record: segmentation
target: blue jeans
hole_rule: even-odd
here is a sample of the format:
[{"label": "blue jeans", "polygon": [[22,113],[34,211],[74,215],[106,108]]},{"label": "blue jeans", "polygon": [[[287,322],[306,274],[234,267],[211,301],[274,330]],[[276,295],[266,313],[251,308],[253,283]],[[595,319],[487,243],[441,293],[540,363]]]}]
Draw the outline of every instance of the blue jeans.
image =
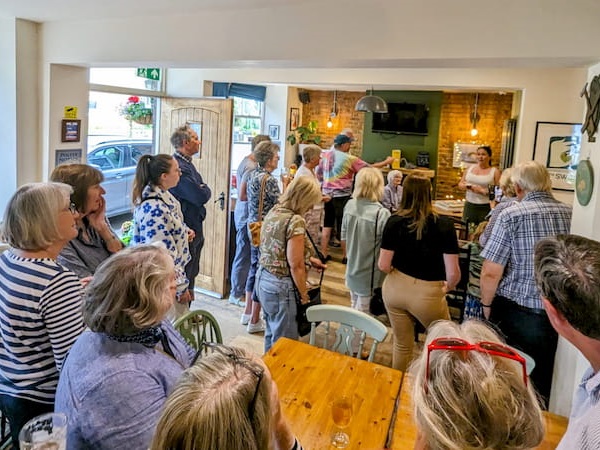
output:
[{"label": "blue jeans", "polygon": [[276,341],[281,337],[285,337],[295,339],[299,339],[298,328],[296,318],[297,310],[294,287],[291,277],[278,277],[273,275],[261,267],[258,272],[257,279],[257,287],[258,297],[262,307],[266,324],[265,337],[265,352],[269,350]]},{"label": "blue jeans", "polygon": [[[245,291],[253,293],[253,300],[257,301],[254,295],[254,291],[256,276],[257,271],[260,257],[260,251],[259,247],[255,247],[251,245],[250,252],[250,266],[246,282]],[[250,232],[247,228],[247,234],[249,240],[250,238]]]},{"label": "blue jeans", "polygon": [[237,205],[234,213],[236,232],[236,250],[234,259],[232,264],[231,279],[231,296],[238,298],[244,296],[246,282],[249,273],[251,261],[251,248],[247,227],[247,217],[243,217],[243,212],[239,211]]},{"label": "blue jeans", "polygon": [[555,354],[558,340],[558,336],[547,316],[543,310],[527,310],[521,307],[515,302],[501,296],[496,296],[492,305],[490,317],[490,322],[497,326],[505,337],[507,344],[523,351],[532,357],[536,364],[530,378],[538,393],[542,396],[545,409],[547,409],[553,374]]}]

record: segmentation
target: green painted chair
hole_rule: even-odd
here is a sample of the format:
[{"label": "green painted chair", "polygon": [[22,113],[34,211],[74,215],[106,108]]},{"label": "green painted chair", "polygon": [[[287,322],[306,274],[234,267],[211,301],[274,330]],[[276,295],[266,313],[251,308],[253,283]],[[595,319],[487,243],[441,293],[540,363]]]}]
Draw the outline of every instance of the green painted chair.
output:
[{"label": "green painted chair", "polygon": [[204,310],[195,310],[188,313],[175,321],[174,327],[193,348],[199,350],[202,342],[212,342],[222,344],[223,342],[220,326],[214,316],[210,313]]},{"label": "green painted chair", "polygon": [[[367,335],[373,338],[373,343],[368,357],[368,361],[372,362],[376,353],[378,344],[384,340],[387,335],[388,331],[385,325],[375,318],[365,313],[346,306],[336,305],[317,305],[309,307],[306,311],[307,320],[311,322],[311,330],[309,342],[312,345],[317,345],[316,329],[319,322],[325,322],[325,335],[323,341],[323,348],[351,356],[361,357]],[[358,351],[355,353],[352,348],[352,342],[355,337],[355,330],[359,330],[360,334]],[[339,324],[334,337],[330,337],[331,322],[335,322]]]}]

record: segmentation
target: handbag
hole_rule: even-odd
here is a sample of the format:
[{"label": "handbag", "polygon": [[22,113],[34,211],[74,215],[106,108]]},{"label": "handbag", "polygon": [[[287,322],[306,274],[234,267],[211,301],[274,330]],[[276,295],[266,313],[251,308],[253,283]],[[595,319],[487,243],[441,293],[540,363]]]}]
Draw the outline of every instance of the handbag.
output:
[{"label": "handbag", "polygon": [[[321,297],[321,287],[324,274],[324,271],[321,271],[320,281],[318,285],[308,289],[307,292],[309,298],[309,302],[305,304],[301,304],[301,298],[297,287],[291,274],[291,269],[286,255],[286,260],[290,274],[291,279],[294,287],[295,299],[297,307],[296,319],[297,323],[299,336],[303,337],[310,333],[311,329],[311,323],[306,316],[306,311],[309,307],[322,304]],[[306,233],[317,255],[321,260],[322,256],[316,246],[309,233]],[[293,214],[288,220],[285,229],[285,247],[287,250],[287,232],[290,222],[293,217]]]},{"label": "handbag", "polygon": [[252,246],[256,247],[260,247],[260,239],[262,224],[262,216],[264,200],[264,192],[268,174],[264,174],[261,184],[259,196],[259,201],[258,216],[259,220],[255,222],[248,223],[248,227],[250,231],[251,237],[251,242]]},{"label": "handbag", "polygon": [[377,316],[387,313],[383,300],[381,287],[373,288],[374,280],[375,263],[377,244],[377,230],[378,224],[379,210],[376,217],[375,229],[373,260],[371,278],[371,289],[372,295],[369,306],[369,311],[372,315]]}]

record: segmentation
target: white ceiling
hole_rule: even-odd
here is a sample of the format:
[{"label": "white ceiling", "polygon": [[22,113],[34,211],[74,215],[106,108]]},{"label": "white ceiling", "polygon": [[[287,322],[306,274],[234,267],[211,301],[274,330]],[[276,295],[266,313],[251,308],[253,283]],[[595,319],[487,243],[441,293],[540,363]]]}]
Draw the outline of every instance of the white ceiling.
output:
[{"label": "white ceiling", "polygon": [[319,3],[314,0],[103,0],[99,1],[93,0],[0,0],[0,16],[15,17],[38,22],[96,19],[122,17],[162,16],[177,13],[192,13],[206,11],[254,9],[276,7],[291,5]]}]

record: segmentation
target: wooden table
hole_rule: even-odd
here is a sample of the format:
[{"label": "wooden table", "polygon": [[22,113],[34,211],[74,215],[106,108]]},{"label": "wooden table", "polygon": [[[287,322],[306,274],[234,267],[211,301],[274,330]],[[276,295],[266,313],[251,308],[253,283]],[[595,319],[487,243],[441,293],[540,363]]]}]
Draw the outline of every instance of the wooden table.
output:
[{"label": "wooden table", "polygon": [[[404,380],[402,387],[400,399],[400,404],[395,425],[391,448],[394,449],[412,449],[416,440],[417,434],[416,428],[412,416],[411,393],[412,388],[411,377],[407,376]],[[568,422],[568,418],[545,412],[544,415],[546,422],[546,432],[544,440],[536,449],[545,450],[551,450],[555,449],[565,432]]]},{"label": "wooden table", "polygon": [[306,450],[329,449],[331,436],[336,429],[331,418],[331,402],[338,396],[347,395],[352,397],[354,410],[352,420],[346,431],[350,436],[350,449],[382,449],[385,443],[396,397],[401,387],[402,372],[383,366],[353,358],[282,337],[263,358],[277,384],[283,410],[299,440]]}]

